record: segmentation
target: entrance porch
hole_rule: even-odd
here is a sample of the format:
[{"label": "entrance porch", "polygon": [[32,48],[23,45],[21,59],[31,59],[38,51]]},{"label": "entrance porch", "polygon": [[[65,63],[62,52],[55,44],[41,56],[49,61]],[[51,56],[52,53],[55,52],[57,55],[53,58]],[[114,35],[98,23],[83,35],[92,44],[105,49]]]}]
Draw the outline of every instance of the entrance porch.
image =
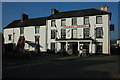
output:
[{"label": "entrance porch", "polygon": [[92,40],[69,40],[65,39],[67,40],[57,40],[57,43],[61,45],[60,46],[59,48],[61,49],[58,49],[64,52],[65,51],[70,55],[79,55],[83,53],[90,54],[94,53],[95,51],[95,47]]}]

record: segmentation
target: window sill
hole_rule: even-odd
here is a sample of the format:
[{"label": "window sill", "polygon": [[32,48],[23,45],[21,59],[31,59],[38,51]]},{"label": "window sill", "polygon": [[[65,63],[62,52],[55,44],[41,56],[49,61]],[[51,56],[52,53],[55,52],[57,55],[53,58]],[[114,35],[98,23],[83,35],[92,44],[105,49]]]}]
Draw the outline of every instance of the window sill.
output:
[{"label": "window sill", "polygon": [[95,23],[98,24],[104,24],[102,23]]},{"label": "window sill", "polygon": [[96,39],[103,39],[103,37],[96,37]]}]

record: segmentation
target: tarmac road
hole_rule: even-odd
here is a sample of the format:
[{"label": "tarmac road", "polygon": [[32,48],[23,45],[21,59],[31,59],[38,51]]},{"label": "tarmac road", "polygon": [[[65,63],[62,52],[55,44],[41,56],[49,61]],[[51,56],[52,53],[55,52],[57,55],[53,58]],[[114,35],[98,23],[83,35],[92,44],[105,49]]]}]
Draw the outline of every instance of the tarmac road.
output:
[{"label": "tarmac road", "polygon": [[39,60],[35,62],[34,60],[34,62],[18,65],[10,64],[15,66],[10,67],[9,65],[7,68],[3,69],[3,74],[2,72],[3,79],[6,78],[117,78],[118,76],[118,56],[116,55],[113,56],[107,56],[97,57],[85,58],[70,60],[51,61],[45,61],[39,62]]}]

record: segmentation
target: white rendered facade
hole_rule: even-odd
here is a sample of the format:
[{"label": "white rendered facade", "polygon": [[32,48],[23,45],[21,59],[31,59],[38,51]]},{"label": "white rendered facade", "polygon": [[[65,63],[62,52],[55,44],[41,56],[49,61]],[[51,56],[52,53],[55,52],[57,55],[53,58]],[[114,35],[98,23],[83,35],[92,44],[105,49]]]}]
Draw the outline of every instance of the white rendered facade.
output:
[{"label": "white rendered facade", "polygon": [[[25,38],[25,49],[29,51],[34,51],[35,49],[34,45],[28,44],[29,42],[35,44],[35,37],[39,37],[40,49],[41,51],[46,52],[47,50],[48,49],[55,52],[55,53],[60,52],[60,53],[64,51],[68,53],[69,54],[79,53],[83,53],[84,51],[91,54],[97,53],[110,54],[110,28],[110,19],[111,17],[109,12],[100,10],[98,9],[86,9],[84,13],[84,10],[76,11],[71,12],[74,13],[72,16],[74,15],[74,17],[66,17],[67,15],[71,16],[71,14],[72,13],[67,12],[59,13],[59,11],[52,9],[52,15],[49,16],[45,18],[45,19],[43,23],[45,24],[41,26],[28,26],[21,27],[24,28],[24,32],[22,35],[20,32],[20,28],[19,26],[12,28],[5,28],[4,31],[5,44],[11,43],[15,43],[17,45],[18,40],[20,36],[24,36]],[[31,21],[36,19],[30,19],[32,24],[33,25],[39,24],[40,25],[39,23],[42,23],[42,17],[41,21],[38,21],[37,19],[36,23],[32,22]],[[93,11],[92,14],[86,13],[90,16],[85,16],[86,12],[87,11]],[[36,32],[36,27],[39,29]],[[58,18],[54,18],[55,15]],[[96,14],[93,13],[96,11]],[[28,22],[29,24],[29,20],[28,18]],[[23,22],[20,23],[24,23],[24,20]],[[24,15],[25,17],[27,16],[25,15]],[[59,17],[60,15],[61,17],[61,18]],[[77,13],[77,18],[76,16]],[[52,19],[51,17],[52,16]]]},{"label": "white rendered facade", "polygon": [[[26,42],[25,43],[25,49],[29,51],[34,51],[35,49],[34,45],[35,41],[35,36],[39,36],[40,50],[44,52],[46,52],[47,48],[46,50],[46,26],[36,26],[39,27],[39,33],[35,33],[35,26],[29,26],[27,27],[23,27],[24,29],[24,33],[22,34],[20,34],[20,27],[14,28],[12,28],[4,29],[4,32],[5,44],[12,43],[13,43],[17,45],[18,40],[20,36],[24,36],[25,37],[25,41],[30,41],[30,43],[34,46],[32,46]],[[11,35],[11,40],[9,40],[9,36],[7,35]]]},{"label": "white rendered facade", "polygon": [[[84,16],[89,18],[89,25],[85,25],[84,22],[84,17],[76,17],[77,19],[77,25],[82,25],[80,26],[84,25],[88,27],[75,27],[76,25],[73,26],[72,23],[72,18],[62,18],[66,20],[66,26],[71,26],[69,27],[74,26],[71,28],[65,28],[65,26],[61,26],[61,20],[63,19],[52,19],[55,20],[56,24],[56,26],[52,27],[51,26],[51,20],[48,20],[47,23],[47,35],[48,33],[47,39],[48,49],[51,49],[51,43],[55,43],[55,52],[57,52],[61,51],[61,43],[64,42],[65,44],[66,51],[68,51],[68,46],[69,44],[67,43],[77,43],[76,49],[79,53],[81,51],[80,49],[80,45],[83,45],[84,43],[88,43],[89,47],[89,53],[96,53],[96,43],[95,43],[92,41],[95,40],[98,44],[98,42],[102,43],[102,53],[105,54],[110,54],[110,38],[109,23],[109,15],[97,15],[93,16]],[[95,29],[99,27],[102,27],[103,31],[103,37],[101,38],[96,38],[95,35],[96,37]],[[83,30],[84,28],[88,28],[90,29],[89,34],[89,38],[90,36],[93,40],[89,40],[88,38],[88,40],[84,40],[84,34]],[[65,36],[64,40],[58,40],[61,39],[61,29],[65,29],[66,31],[66,38]],[[102,18],[102,22],[101,24],[97,24],[96,22],[96,18],[97,16],[101,16]],[[51,30],[56,30],[56,37],[55,39],[51,39]],[[75,36],[76,38],[71,39],[73,34],[72,31],[72,29],[76,29],[77,31],[77,36],[74,35],[73,37]],[[57,41],[56,39],[57,37]]]}]

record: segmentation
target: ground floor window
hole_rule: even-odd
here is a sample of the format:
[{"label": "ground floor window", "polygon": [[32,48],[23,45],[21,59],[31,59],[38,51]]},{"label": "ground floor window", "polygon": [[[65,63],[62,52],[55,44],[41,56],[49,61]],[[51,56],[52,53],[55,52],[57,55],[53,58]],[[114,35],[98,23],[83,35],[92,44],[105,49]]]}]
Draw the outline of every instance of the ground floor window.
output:
[{"label": "ground floor window", "polygon": [[55,51],[55,43],[51,43],[51,51]]},{"label": "ground floor window", "polygon": [[96,53],[102,53],[102,46],[103,48],[102,44],[104,44],[102,42],[98,42],[96,45]]},{"label": "ground floor window", "polygon": [[61,43],[61,50],[64,51],[66,50],[66,43],[62,42],[64,43]]},{"label": "ground floor window", "polygon": [[83,49],[85,49],[86,53],[89,53],[89,43],[84,43],[83,45]]}]

